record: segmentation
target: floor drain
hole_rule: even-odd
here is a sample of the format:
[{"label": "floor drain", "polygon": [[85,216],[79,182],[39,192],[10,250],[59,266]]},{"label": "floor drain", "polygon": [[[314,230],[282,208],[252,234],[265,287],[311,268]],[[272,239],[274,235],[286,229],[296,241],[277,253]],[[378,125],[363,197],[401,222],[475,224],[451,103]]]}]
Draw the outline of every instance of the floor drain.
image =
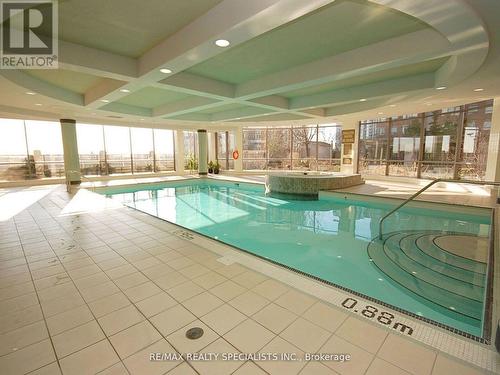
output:
[{"label": "floor drain", "polygon": [[194,340],[200,338],[203,334],[204,332],[202,328],[198,327],[194,327],[186,331],[186,337],[189,339]]}]

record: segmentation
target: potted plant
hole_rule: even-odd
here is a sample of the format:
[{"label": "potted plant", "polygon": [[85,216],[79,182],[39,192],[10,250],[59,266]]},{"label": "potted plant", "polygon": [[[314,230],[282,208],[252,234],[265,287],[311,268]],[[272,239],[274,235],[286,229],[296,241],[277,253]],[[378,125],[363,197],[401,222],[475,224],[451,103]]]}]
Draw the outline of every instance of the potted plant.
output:
[{"label": "potted plant", "polygon": [[208,173],[214,173],[214,164],[211,160],[208,164]]},{"label": "potted plant", "polygon": [[218,161],[217,160],[213,166],[213,170],[214,174],[219,174],[220,170],[220,165]]}]

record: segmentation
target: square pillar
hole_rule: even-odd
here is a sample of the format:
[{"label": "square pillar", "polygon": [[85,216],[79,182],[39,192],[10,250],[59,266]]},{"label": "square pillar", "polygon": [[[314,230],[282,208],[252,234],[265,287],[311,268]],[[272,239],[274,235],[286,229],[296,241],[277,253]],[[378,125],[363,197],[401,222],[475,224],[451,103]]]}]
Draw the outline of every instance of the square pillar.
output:
[{"label": "square pillar", "polygon": [[61,119],[60,121],[62,138],[64,157],[65,174],[71,184],[78,184],[81,182],[80,173],[80,166],[76,130],[76,121],[72,119]]},{"label": "square pillar", "polygon": [[184,146],[184,134],[182,130],[178,130],[174,131],[174,139],[175,161],[175,170],[177,174],[183,174],[185,173],[185,169]]},{"label": "square pillar", "polygon": [[341,154],[341,172],[344,173],[352,174],[357,172],[358,154],[359,125],[359,121],[350,121],[342,124],[342,131],[347,130],[354,131],[354,143],[348,143],[344,142],[348,139],[342,139]]},{"label": "square pillar", "polygon": [[207,175],[208,167],[208,163],[207,159],[208,157],[208,142],[207,131],[204,129],[199,129],[198,132],[198,171],[199,175]]}]

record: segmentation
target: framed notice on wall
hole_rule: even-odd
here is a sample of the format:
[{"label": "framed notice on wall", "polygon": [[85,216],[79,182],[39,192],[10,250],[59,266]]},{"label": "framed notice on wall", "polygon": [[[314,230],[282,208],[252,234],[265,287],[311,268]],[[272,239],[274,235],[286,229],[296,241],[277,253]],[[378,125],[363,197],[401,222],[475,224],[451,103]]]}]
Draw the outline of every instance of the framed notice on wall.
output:
[{"label": "framed notice on wall", "polygon": [[350,129],[348,130],[342,130],[342,143],[345,144],[353,144],[355,141],[355,129]]}]

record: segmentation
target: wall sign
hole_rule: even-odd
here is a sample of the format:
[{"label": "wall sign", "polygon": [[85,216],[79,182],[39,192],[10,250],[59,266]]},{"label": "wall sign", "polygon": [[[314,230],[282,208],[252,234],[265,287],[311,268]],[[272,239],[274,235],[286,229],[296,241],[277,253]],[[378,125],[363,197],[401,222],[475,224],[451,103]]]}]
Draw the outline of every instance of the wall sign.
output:
[{"label": "wall sign", "polygon": [[355,129],[350,129],[346,130],[342,130],[342,143],[344,144],[355,143]]}]

